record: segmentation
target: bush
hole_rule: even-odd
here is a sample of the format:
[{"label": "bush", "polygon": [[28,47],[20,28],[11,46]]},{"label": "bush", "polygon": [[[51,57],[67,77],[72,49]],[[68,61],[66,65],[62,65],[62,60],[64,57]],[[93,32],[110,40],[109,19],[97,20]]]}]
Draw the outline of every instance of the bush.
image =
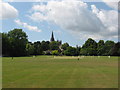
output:
[{"label": "bush", "polygon": [[59,54],[58,50],[53,50],[52,53],[52,55],[59,55]]}]

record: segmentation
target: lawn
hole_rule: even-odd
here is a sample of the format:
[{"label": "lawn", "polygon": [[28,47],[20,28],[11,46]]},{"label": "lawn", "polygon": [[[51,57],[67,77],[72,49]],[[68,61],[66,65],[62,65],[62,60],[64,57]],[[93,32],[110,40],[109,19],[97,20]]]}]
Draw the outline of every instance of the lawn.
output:
[{"label": "lawn", "polygon": [[38,56],[36,57],[16,57],[12,59],[13,58],[7,57],[3,57],[2,61],[3,73],[2,84],[3,88],[118,88],[118,57],[114,57],[100,56],[102,57],[92,56],[80,57],[79,61],[78,58],[69,56],[70,57],[64,56],[42,56]]}]

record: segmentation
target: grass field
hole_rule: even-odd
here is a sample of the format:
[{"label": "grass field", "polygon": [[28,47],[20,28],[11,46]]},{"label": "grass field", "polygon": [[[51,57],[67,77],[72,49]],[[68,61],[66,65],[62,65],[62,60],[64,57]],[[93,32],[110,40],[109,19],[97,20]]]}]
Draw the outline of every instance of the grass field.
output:
[{"label": "grass field", "polygon": [[113,57],[109,58],[107,56],[105,57],[90,56],[84,57],[80,57],[80,60],[77,60],[77,57],[70,57],[60,56],[62,57],[56,56],[57,57],[49,56],[38,56],[36,57],[15,57],[14,59],[5,57],[3,57],[3,78],[2,80],[3,84],[3,88],[117,88],[118,86],[118,59],[117,57]]}]

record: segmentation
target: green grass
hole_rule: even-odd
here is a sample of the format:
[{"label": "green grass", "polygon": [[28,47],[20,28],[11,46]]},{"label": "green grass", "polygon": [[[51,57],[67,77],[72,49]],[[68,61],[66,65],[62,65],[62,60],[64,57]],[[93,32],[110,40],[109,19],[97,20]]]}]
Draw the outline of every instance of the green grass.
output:
[{"label": "green grass", "polygon": [[81,57],[79,61],[78,62],[77,57],[64,57],[42,56],[38,56],[34,58],[32,57],[15,57],[12,61],[12,58],[3,57],[3,80],[3,88],[117,88],[118,86],[118,57],[110,57],[112,58],[104,57],[100,57],[100,58],[93,56],[90,57],[90,56],[82,58]]}]

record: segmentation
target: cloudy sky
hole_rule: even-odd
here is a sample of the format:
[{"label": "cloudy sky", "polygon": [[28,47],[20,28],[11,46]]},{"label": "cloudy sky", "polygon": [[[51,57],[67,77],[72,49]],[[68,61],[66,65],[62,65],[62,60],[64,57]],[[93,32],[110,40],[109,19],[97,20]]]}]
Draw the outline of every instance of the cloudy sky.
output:
[{"label": "cloudy sky", "polygon": [[[82,45],[88,38],[92,38],[97,41],[101,39],[106,40],[114,40],[116,43],[118,40],[118,17],[117,2],[103,2],[104,0],[100,2],[85,2],[77,0],[73,0],[69,1],[65,0],[50,0],[38,2],[28,2],[14,2],[14,0],[10,0],[10,2],[1,2],[2,9],[0,9],[0,19],[2,22],[2,31],[0,31],[1,32],[7,32],[14,29],[15,28],[20,28],[27,33],[29,41],[35,42],[34,41],[50,40],[52,30],[54,33],[55,39],[62,40],[64,44],[64,42],[68,42],[71,46]],[[6,1],[8,0],[3,0]]]}]

